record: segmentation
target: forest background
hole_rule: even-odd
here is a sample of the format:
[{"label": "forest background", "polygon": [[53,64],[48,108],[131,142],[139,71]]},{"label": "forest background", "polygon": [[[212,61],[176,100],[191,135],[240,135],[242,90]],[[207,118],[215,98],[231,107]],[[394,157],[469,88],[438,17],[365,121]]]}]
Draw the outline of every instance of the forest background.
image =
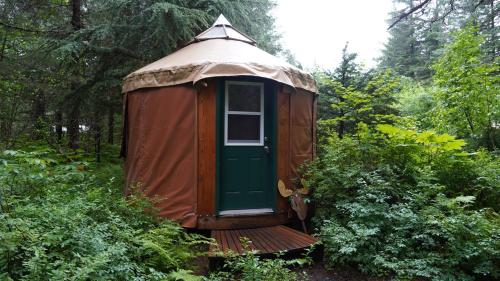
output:
[{"label": "forest background", "polygon": [[[500,139],[498,0],[393,0],[401,8],[388,16],[389,39],[377,66],[367,70],[362,68],[347,43],[341,55],[342,61],[336,68],[312,70],[319,88],[318,115],[318,158],[303,167],[303,175],[313,192],[309,201],[316,206],[313,222],[316,235],[322,238],[325,248],[325,262],[330,266],[352,266],[365,273],[403,279],[461,280],[494,279],[500,277],[500,221],[498,216],[500,180],[500,161],[497,156]],[[141,212],[149,204],[139,193],[127,201],[121,197],[122,175],[118,151],[121,140],[122,78],[137,68],[171,53],[211,24],[222,12],[235,27],[256,39],[260,47],[301,67],[287,48],[281,45],[271,12],[276,4],[270,0],[191,0],[113,0],[105,1],[83,0],[0,0],[0,196],[0,277],[14,280],[77,279],[126,279],[151,280],[196,278],[188,261],[200,254],[196,249],[207,242],[203,237],[185,234],[176,224]],[[280,259],[263,266],[259,259],[234,261],[231,266],[240,278],[263,269],[274,269],[278,280],[293,274]],[[210,278],[224,280],[227,272]]]}]

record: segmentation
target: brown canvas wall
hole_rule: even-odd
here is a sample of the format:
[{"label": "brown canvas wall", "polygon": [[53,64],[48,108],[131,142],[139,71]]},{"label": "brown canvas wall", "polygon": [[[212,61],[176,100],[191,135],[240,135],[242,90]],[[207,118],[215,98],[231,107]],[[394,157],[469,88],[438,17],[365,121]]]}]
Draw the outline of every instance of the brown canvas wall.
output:
[{"label": "brown canvas wall", "polygon": [[[292,184],[290,180],[290,93],[283,91],[284,86],[279,88],[277,99],[277,117],[278,115],[277,122],[277,142],[278,146],[277,155],[277,172],[278,180],[282,180],[288,188],[291,188]],[[278,191],[276,191],[278,200],[277,205],[278,212],[283,212],[288,211],[289,207],[288,200],[280,195]]]},{"label": "brown canvas wall", "polygon": [[[205,86],[199,88],[198,92],[189,84],[160,88],[143,89],[126,94],[126,129],[128,136],[126,144],[126,184],[127,188],[138,183],[146,195],[162,199],[157,205],[161,215],[178,221],[185,227],[194,227],[211,228],[219,222],[215,215],[216,188],[215,184],[216,164],[216,131],[215,116],[216,79],[210,79]],[[278,178],[284,180],[287,186],[292,187],[293,179],[297,178],[297,167],[306,160],[310,160],[314,158],[315,102],[314,95],[306,91],[290,89],[286,91],[280,85],[277,100],[277,140],[278,144],[277,167]],[[279,216],[286,215],[289,209],[288,200],[278,195],[277,210]]]},{"label": "brown canvas wall", "polygon": [[185,227],[196,227],[195,207],[197,202],[196,187],[197,178],[196,173],[197,157],[196,144],[197,140],[196,131],[196,91],[189,85],[179,85],[169,87],[145,89],[132,92],[127,94],[127,132],[128,136],[126,156],[126,193],[132,186],[137,185],[147,196],[155,197],[159,200],[156,204],[160,215],[178,221]]},{"label": "brown canvas wall", "polygon": [[[277,132],[278,142],[278,179],[283,180],[287,188],[292,188],[299,175],[297,171],[300,165],[306,161],[314,159],[315,153],[315,127],[316,115],[315,111],[316,103],[315,96],[311,93],[300,89],[296,91],[290,88],[284,87],[280,87],[278,94],[278,128]],[[278,194],[278,211],[282,212],[289,209],[289,201]]]},{"label": "brown canvas wall", "polygon": [[298,89],[290,94],[290,153],[291,153],[289,165],[290,165],[290,176],[293,180],[299,177],[298,170],[299,166],[305,162],[314,158],[315,124],[315,111],[314,113],[315,102],[314,95],[309,92],[299,89]]}]

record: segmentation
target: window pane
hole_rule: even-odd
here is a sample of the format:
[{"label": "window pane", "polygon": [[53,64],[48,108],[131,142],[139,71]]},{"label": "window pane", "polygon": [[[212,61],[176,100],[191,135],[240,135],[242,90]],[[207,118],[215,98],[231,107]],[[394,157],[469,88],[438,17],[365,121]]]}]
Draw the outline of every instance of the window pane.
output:
[{"label": "window pane", "polygon": [[248,85],[228,84],[228,107],[229,111],[238,111],[257,112],[261,111],[260,105],[261,107],[260,93],[261,85]]},{"label": "window pane", "polygon": [[257,115],[248,115],[228,114],[228,141],[235,142],[242,142],[244,141],[260,143],[260,120],[261,116]]}]

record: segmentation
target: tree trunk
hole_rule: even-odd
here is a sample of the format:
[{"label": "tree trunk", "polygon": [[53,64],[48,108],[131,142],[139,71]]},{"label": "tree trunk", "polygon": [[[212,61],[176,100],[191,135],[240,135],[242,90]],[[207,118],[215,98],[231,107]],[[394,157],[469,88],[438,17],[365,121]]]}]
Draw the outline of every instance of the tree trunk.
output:
[{"label": "tree trunk", "polygon": [[71,3],[72,11],[72,15],[71,24],[74,31],[76,31],[82,28],[83,27],[81,13],[81,0],[72,0]]},{"label": "tree trunk", "polygon": [[4,58],[5,51],[6,47],[7,39],[8,34],[6,30],[4,33],[4,34],[2,42],[2,46],[0,52],[0,60],[1,62]]},{"label": "tree trunk", "polygon": [[[342,64],[343,64],[341,73],[340,80],[341,83],[344,88],[347,88],[349,85],[347,70],[349,62],[348,62],[344,56]],[[346,129],[345,127],[345,123],[344,119],[339,121],[338,134],[339,138],[343,138]],[[342,95],[338,94],[338,99],[342,104],[345,100]],[[341,109],[339,115],[343,118],[346,113],[345,113],[343,109]],[[347,42],[344,48],[344,53],[343,57],[347,52]]]},{"label": "tree trunk", "polygon": [[[78,96],[72,98],[70,110],[68,116],[68,124],[67,128],[68,136],[68,144],[70,148],[75,149],[79,148],[79,140],[80,106],[80,100]],[[79,31],[83,26],[81,16],[81,0],[72,0],[71,5],[72,11],[71,24],[73,31]],[[71,84],[72,95],[78,95],[77,91],[78,87],[78,79],[76,79],[80,76],[79,69],[79,58],[75,57],[75,62],[74,68],[72,72],[73,78],[72,76],[73,81]]]},{"label": "tree trunk", "polygon": [[55,114],[55,130],[57,138],[58,143],[61,144],[62,140],[63,131],[62,128],[63,116],[62,111],[58,109]]},{"label": "tree trunk", "polygon": [[101,161],[101,138],[102,132],[100,116],[99,111],[97,108],[94,113],[93,120],[92,124],[93,123],[94,143],[94,147],[96,159],[97,163]]},{"label": "tree trunk", "polygon": [[74,149],[78,149],[79,147],[79,138],[80,108],[80,104],[79,100],[76,100],[72,106],[72,107],[68,115],[68,124],[67,128],[68,140],[68,144],[70,148]]},{"label": "tree trunk", "polygon": [[491,61],[494,62],[496,57],[496,41],[495,22],[495,18],[496,10],[494,4],[495,0],[491,0],[490,5],[490,9],[491,13],[490,18],[491,41],[492,46],[491,53]]},{"label": "tree trunk", "polygon": [[490,145],[490,150],[495,151],[497,150],[497,148],[495,140],[495,129],[493,129],[491,124],[489,124],[489,126],[487,130],[487,135]]},{"label": "tree trunk", "polygon": [[[342,139],[344,135],[345,131],[345,122],[344,120],[340,120],[339,122],[338,133],[339,138],[341,138]],[[343,110],[340,110],[340,116],[343,117],[344,117],[345,114]],[[339,99],[342,100],[344,99]]]},{"label": "tree trunk", "polygon": [[469,109],[467,108],[465,109],[464,110],[464,114],[470,130],[472,136],[475,132],[475,129],[473,120]]},{"label": "tree trunk", "polygon": [[[492,120],[492,114],[488,114],[487,134],[488,140],[490,144],[489,146],[490,150],[495,151],[497,150],[496,139],[495,134],[496,130],[494,122]],[[489,107],[487,112],[491,112],[491,107]]]},{"label": "tree trunk", "polygon": [[114,108],[111,104],[108,109],[108,144],[113,144],[114,142]]},{"label": "tree trunk", "polygon": [[39,90],[36,94],[33,101],[32,108],[32,113],[31,120],[33,128],[32,127],[31,138],[37,140],[41,139],[44,135],[39,132],[44,129],[44,124],[46,113],[46,104],[45,95],[43,91]]}]

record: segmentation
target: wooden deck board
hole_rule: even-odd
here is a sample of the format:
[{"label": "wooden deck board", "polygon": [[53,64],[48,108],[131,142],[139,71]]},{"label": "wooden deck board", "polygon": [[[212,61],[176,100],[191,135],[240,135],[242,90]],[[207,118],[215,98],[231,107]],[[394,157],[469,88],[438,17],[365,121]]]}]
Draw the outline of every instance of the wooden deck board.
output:
[{"label": "wooden deck board", "polygon": [[267,240],[276,245],[276,247],[279,251],[283,251],[283,249],[289,250],[290,249],[294,249],[296,248],[288,245],[286,245],[288,244],[282,240],[287,239],[291,239],[288,237],[284,237],[279,233],[277,228],[270,229],[266,228],[260,230],[265,234]]},{"label": "wooden deck board", "polygon": [[260,252],[267,253],[279,252],[281,248],[271,239],[268,236],[264,230],[266,228],[259,228],[254,230],[255,234],[255,239],[260,239],[260,240],[265,242],[268,246],[268,250],[266,251],[263,250],[265,249],[260,249],[259,248]]},{"label": "wooden deck board", "polygon": [[255,243],[259,246],[257,250],[263,252],[273,252],[274,250],[273,245],[269,243],[270,242],[263,238],[265,237],[261,237],[260,233],[258,229],[248,229],[244,230],[249,234],[249,239],[253,239],[254,243]]},{"label": "wooden deck board", "polygon": [[282,232],[288,233],[288,235],[290,235],[296,238],[296,240],[301,241],[306,244],[315,243],[316,241],[316,239],[311,236],[307,235],[303,235],[303,233],[298,231],[284,226],[280,226],[278,230]]},{"label": "wooden deck board", "polygon": [[268,254],[277,253],[281,251],[294,251],[304,249],[318,242],[317,239],[304,233],[297,231],[282,225],[277,226],[247,229],[219,230],[213,230],[211,233],[211,237],[215,240],[217,245],[210,247],[209,256],[213,257],[221,254],[221,252],[226,255],[230,251],[236,254],[245,254],[245,247],[241,242],[241,237],[246,237],[250,242],[248,246],[248,249],[257,251],[258,254]]},{"label": "wooden deck board", "polygon": [[265,253],[270,253],[279,251],[278,247],[263,234],[261,228],[251,230],[255,233],[254,239],[260,239],[261,242],[266,244],[267,246],[267,248],[262,249],[258,249]]},{"label": "wooden deck board", "polygon": [[252,229],[244,229],[243,232],[247,238],[251,241],[254,246],[254,249],[252,250],[256,250],[259,251],[260,249],[264,249],[267,251],[269,251],[269,247],[265,241],[262,241],[262,239],[253,239],[253,240],[249,237],[254,237],[255,235]]},{"label": "wooden deck board", "polygon": [[228,230],[230,231],[224,231],[221,233],[226,235],[225,236],[228,241],[229,250],[233,251],[234,252],[237,254],[241,254],[241,246],[237,238],[233,235],[232,230]]}]

